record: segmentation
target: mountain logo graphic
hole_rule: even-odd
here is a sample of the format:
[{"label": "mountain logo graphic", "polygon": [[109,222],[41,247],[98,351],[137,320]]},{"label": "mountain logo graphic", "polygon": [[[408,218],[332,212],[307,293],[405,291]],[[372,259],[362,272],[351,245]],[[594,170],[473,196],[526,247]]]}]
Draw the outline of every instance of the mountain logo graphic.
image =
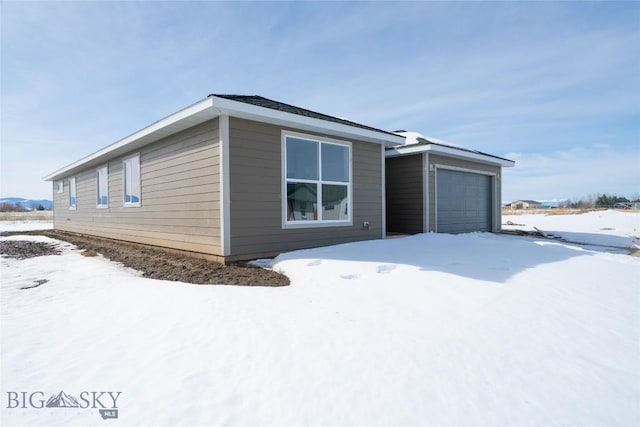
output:
[{"label": "mountain logo graphic", "polygon": [[62,389],[57,395],[53,394],[47,401],[45,406],[51,408],[57,407],[64,408],[76,408],[80,407],[80,406],[76,398],[70,395],[67,395]]}]

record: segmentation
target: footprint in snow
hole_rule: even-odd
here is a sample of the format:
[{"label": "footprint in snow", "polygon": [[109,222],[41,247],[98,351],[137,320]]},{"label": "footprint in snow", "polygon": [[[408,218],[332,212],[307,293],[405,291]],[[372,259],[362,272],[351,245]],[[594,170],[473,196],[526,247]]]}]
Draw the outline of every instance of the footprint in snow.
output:
[{"label": "footprint in snow", "polygon": [[321,264],[322,262],[319,258],[308,263],[307,266],[317,266]]},{"label": "footprint in snow", "polygon": [[339,276],[343,279],[350,280],[357,279],[361,276],[358,274],[347,274]]},{"label": "footprint in snow", "polygon": [[377,273],[382,274],[389,273],[394,270],[396,269],[396,265],[392,265],[391,264],[387,265],[379,265],[377,268]]}]

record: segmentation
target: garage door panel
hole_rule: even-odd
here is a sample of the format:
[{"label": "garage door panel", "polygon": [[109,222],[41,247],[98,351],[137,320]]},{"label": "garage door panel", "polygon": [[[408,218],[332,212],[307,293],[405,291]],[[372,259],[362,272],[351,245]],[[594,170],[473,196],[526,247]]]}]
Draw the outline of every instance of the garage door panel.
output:
[{"label": "garage door panel", "polygon": [[477,231],[492,231],[492,183],[491,176],[457,171],[443,170],[437,170],[437,198],[436,202],[437,222],[437,232],[455,233]]}]

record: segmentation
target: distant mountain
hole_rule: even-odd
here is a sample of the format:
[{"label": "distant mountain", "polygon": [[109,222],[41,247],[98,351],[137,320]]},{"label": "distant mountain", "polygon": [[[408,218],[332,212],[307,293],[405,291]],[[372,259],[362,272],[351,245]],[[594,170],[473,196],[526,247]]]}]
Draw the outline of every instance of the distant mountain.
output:
[{"label": "distant mountain", "polygon": [[0,204],[5,203],[14,204],[18,204],[27,210],[31,210],[36,209],[40,204],[46,209],[51,209],[54,203],[50,200],[42,199],[36,200],[38,199],[28,199],[16,197],[9,197],[0,199]]},{"label": "distant mountain", "polygon": [[78,401],[73,396],[67,395],[62,389],[57,395],[53,395],[48,399],[46,403],[46,407],[61,407],[66,408],[75,407],[79,407]]}]

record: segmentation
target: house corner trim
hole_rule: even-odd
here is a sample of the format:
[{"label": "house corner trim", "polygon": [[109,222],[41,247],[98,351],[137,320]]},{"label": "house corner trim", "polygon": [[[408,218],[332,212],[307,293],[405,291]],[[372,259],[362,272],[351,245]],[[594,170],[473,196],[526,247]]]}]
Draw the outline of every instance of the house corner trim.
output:
[{"label": "house corner trim", "polygon": [[423,161],[423,226],[423,232],[430,232],[430,226],[429,222],[430,214],[429,210],[430,208],[429,198],[430,194],[429,181],[429,153],[425,152],[422,159]]},{"label": "house corner trim", "polygon": [[229,115],[219,115],[219,135],[220,165],[220,238],[221,240],[220,245],[224,256],[231,256],[230,213],[230,179],[229,134]]}]

